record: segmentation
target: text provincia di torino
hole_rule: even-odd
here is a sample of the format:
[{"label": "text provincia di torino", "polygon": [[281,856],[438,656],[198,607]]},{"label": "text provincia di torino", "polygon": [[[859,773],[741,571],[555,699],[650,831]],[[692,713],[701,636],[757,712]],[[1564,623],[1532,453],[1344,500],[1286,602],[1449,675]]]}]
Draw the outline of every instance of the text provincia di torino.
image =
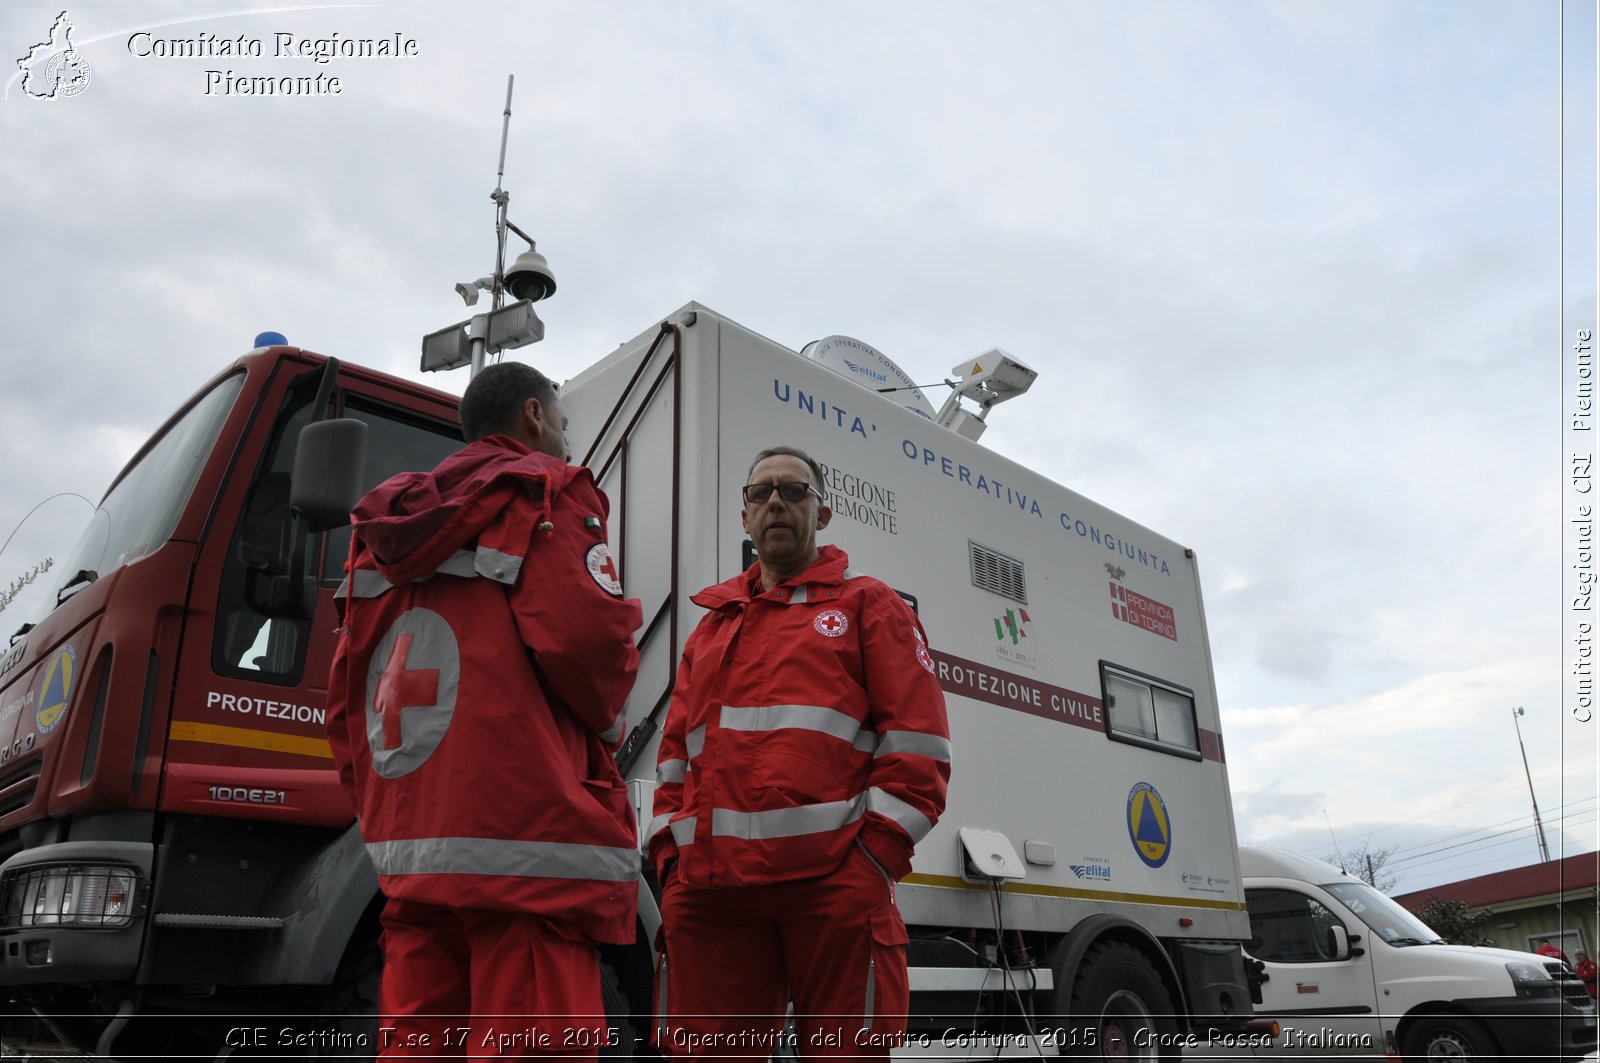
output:
[{"label": "text provincia di torino", "polygon": [[[393,59],[414,58],[420,55],[419,41],[400,32],[381,37],[348,37],[335,33],[319,38],[278,31],[267,37],[243,35],[229,37],[203,32],[191,37],[158,37],[147,30],[131,34],[126,42],[129,53],[140,59],[299,59],[323,66],[337,59]],[[322,70],[310,75],[240,75],[231,69],[205,69],[205,96],[313,96],[341,94],[344,86],[340,77]]]}]

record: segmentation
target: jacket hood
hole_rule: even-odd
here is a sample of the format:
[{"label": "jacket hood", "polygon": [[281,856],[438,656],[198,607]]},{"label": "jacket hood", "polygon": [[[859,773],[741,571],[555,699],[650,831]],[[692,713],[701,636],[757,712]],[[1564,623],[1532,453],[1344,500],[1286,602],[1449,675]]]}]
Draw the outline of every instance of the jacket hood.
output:
[{"label": "jacket hood", "polygon": [[399,473],[368,493],[352,511],[352,522],[358,539],[370,552],[379,571],[392,583],[404,583],[435,571],[445,559],[474,542],[520,492],[533,496],[543,508],[549,506],[568,482],[587,471],[531,449],[511,437],[494,435],[470,444],[441,462],[433,471]]}]

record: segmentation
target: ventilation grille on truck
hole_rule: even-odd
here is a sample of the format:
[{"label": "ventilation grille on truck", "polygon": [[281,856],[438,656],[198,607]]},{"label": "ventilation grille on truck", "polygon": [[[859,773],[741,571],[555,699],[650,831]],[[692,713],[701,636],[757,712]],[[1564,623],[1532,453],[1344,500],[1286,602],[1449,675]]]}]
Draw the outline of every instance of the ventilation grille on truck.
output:
[{"label": "ventilation grille on truck", "polygon": [[972,583],[978,587],[1003,596],[1024,605],[1028,604],[1023,562],[969,540],[969,554]]},{"label": "ventilation grille on truck", "polygon": [[11,761],[15,766],[0,776],[0,819],[32,804],[43,765],[42,755],[35,755],[29,762],[22,764]]}]

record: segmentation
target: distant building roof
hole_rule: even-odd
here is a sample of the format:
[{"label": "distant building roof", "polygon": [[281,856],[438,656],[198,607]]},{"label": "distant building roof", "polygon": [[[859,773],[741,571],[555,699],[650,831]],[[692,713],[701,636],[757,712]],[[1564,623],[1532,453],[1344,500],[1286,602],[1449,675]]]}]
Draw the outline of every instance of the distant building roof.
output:
[{"label": "distant building roof", "polygon": [[1493,873],[1393,897],[1397,902],[1409,909],[1415,909],[1430,896],[1460,901],[1474,908],[1572,892],[1593,890],[1600,881],[1600,851],[1596,851]]}]

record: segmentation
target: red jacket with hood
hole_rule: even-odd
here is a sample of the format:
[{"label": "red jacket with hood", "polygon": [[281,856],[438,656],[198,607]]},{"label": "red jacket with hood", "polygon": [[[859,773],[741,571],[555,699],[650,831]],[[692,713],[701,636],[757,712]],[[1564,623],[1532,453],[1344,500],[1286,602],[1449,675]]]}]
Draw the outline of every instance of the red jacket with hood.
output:
[{"label": "red jacket with hood", "polygon": [[673,858],[681,881],[704,887],[767,884],[823,875],[838,867],[857,838],[896,880],[909,872],[912,850],[943,812],[950,769],[950,745],[945,703],[919,621],[897,593],[877,579],[851,571],[843,551],[824,545],[813,565],[769,591],[761,590],[759,565],[691,598],[709,610],[685,646],[658,754],[655,816],[650,826],[650,854],[659,874]]},{"label": "red jacket with hood", "polygon": [[604,942],[633,942],[638,854],[631,804],[611,756],[621,737],[623,708],[639,662],[631,635],[641,621],[638,601],[623,598],[605,539],[608,504],[587,472],[499,435],[466,446],[429,473],[402,473],[370,492],[356,507],[343,627],[329,682],[329,734],[340,775],[357,808],[361,831],[386,895],[445,906],[520,911],[546,916],[560,930]]}]

